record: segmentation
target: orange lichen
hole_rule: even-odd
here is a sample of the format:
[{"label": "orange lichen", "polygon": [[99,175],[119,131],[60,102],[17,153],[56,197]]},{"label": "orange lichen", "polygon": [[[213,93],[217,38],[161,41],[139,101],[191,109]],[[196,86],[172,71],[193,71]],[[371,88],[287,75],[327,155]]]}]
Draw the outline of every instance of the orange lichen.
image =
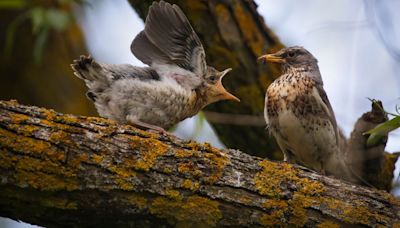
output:
[{"label": "orange lichen", "polygon": [[70,191],[78,189],[78,181],[74,178],[66,178],[62,176],[58,176],[53,174],[49,174],[39,171],[33,172],[19,169],[15,171],[14,177],[17,185],[23,187],[29,186],[29,187],[43,191],[56,191],[65,190]]},{"label": "orange lichen", "polygon": [[215,226],[222,217],[218,202],[204,197],[196,196],[191,196],[181,199],[170,199],[162,197],[157,197],[151,204],[150,209],[150,213],[151,213],[162,218],[168,218],[170,223],[182,226]]},{"label": "orange lichen", "polygon": [[187,189],[192,191],[196,191],[200,186],[201,185],[197,182],[191,181],[193,180],[186,179],[182,181],[181,186],[182,188]]},{"label": "orange lichen", "polygon": [[[260,194],[269,196],[274,201],[266,201],[264,205],[267,209],[271,209],[271,206],[274,206],[274,212],[268,215],[263,216],[260,221],[265,225],[272,225],[274,224],[264,222],[272,221],[275,217],[278,221],[282,220],[280,216],[287,214],[290,219],[286,223],[302,226],[307,222],[308,218],[306,209],[312,205],[314,199],[325,192],[325,187],[320,183],[307,178],[298,177],[297,171],[291,164],[285,163],[279,163],[263,160],[259,164],[262,168],[261,172],[257,173],[254,179],[255,185]],[[280,199],[285,192],[282,191],[281,186],[287,184],[294,185],[297,190],[293,195],[293,197],[285,202],[281,202]]]},{"label": "orange lichen", "polygon": [[129,193],[126,198],[127,198],[127,201],[140,209],[142,209],[146,208],[147,204],[147,199],[144,197],[134,193]]},{"label": "orange lichen", "polygon": [[153,167],[159,157],[163,155],[168,151],[169,147],[165,144],[157,140],[150,138],[143,138],[136,136],[129,136],[125,135],[124,137],[126,137],[129,141],[132,150],[138,150],[139,152],[139,158],[135,163],[133,166],[137,169],[147,171],[149,171],[151,167]]},{"label": "orange lichen", "polygon": [[335,223],[331,221],[325,221],[323,222],[322,222],[315,227],[320,228],[339,228],[340,226],[340,225]]},{"label": "orange lichen", "polygon": [[29,120],[29,116],[23,114],[15,113],[10,114],[9,112],[9,117],[10,117],[13,123],[18,124],[19,124],[28,120]]}]

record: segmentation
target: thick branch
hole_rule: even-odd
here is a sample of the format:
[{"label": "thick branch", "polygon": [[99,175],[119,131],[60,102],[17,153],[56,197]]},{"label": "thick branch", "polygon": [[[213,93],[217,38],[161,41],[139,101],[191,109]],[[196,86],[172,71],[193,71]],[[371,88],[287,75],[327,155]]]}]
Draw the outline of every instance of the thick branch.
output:
[{"label": "thick branch", "polygon": [[65,115],[41,108],[22,106],[15,102],[0,102],[0,215],[44,226],[144,226],[164,224],[175,225],[242,226],[282,225],[314,226],[318,224],[359,225],[374,226],[378,225],[391,226],[400,223],[400,204],[395,198],[385,192],[352,185],[285,163],[277,163],[250,156],[236,150],[218,150],[208,145],[145,132],[126,125],[122,126],[106,119]]}]

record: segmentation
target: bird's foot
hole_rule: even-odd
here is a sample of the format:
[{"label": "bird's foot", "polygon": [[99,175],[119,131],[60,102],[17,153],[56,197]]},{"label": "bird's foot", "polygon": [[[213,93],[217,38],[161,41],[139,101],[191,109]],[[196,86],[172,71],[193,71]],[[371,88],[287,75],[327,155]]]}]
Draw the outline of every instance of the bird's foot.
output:
[{"label": "bird's foot", "polygon": [[172,134],[168,132],[163,128],[158,126],[146,123],[139,121],[129,121],[128,123],[133,126],[137,127],[143,130],[147,130],[148,132],[157,133],[166,136],[172,136]]}]

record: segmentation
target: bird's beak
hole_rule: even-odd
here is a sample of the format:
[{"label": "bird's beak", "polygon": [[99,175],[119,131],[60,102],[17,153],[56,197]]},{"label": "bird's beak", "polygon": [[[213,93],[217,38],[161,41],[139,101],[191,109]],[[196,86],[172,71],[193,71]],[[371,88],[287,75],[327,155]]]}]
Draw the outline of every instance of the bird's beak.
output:
[{"label": "bird's beak", "polygon": [[263,55],[258,58],[259,62],[260,60],[263,61],[275,62],[280,63],[285,62],[285,59],[275,54],[265,54],[267,55]]},{"label": "bird's beak", "polygon": [[222,74],[219,80],[216,85],[216,89],[220,95],[218,96],[220,99],[221,100],[233,100],[239,102],[240,102],[240,99],[228,92],[224,87],[222,83],[222,80],[225,75],[230,71],[233,69],[231,68],[227,68],[229,69],[226,69],[222,72],[220,73]]}]

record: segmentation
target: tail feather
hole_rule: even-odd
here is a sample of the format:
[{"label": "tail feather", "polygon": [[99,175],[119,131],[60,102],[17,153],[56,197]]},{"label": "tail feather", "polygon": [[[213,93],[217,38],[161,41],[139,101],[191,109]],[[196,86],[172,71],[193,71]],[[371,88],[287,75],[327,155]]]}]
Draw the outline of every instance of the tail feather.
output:
[{"label": "tail feather", "polygon": [[91,101],[95,102],[98,96],[98,94],[102,92],[109,85],[109,81],[107,77],[107,73],[100,64],[95,61],[91,56],[85,56],[81,55],[79,59],[73,61],[71,65],[75,75],[79,78],[85,81],[85,83],[88,88],[87,96]]},{"label": "tail feather", "polygon": [[89,82],[100,81],[106,81],[106,79],[105,74],[102,74],[102,66],[95,61],[90,55],[88,56],[81,55],[79,59],[73,61],[73,64],[71,64],[71,68],[74,70],[74,74],[79,78]]}]

